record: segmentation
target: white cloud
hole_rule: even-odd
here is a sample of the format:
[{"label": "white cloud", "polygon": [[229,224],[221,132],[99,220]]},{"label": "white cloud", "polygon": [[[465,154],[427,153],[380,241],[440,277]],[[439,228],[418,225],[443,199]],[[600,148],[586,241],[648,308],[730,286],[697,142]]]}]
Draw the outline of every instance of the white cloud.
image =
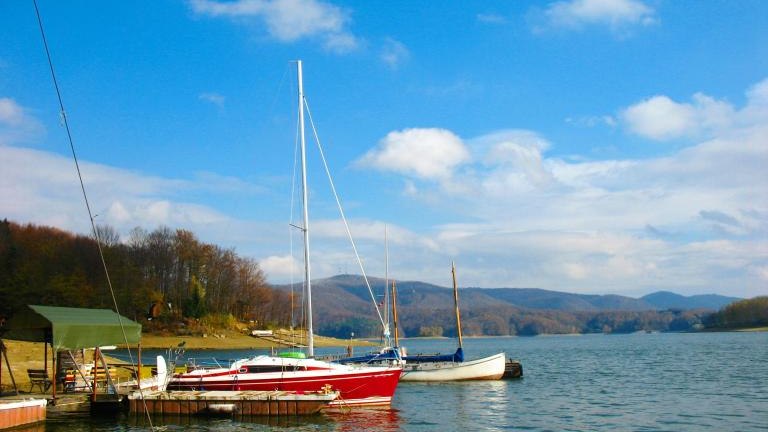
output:
[{"label": "white cloud", "polygon": [[505,24],[508,22],[507,18],[501,15],[494,13],[482,13],[477,15],[477,20],[483,23],[492,24]]},{"label": "white cloud", "polygon": [[[436,252],[417,245],[405,258],[419,257],[422,274],[437,269],[449,256],[463,263],[462,280],[473,286],[528,286],[586,292],[629,291],[641,294],[658,289],[669,289],[686,294],[716,292],[742,296],[767,294],[763,270],[768,262],[768,200],[768,178],[764,167],[768,166],[767,80],[749,89],[746,106],[738,108],[700,93],[693,96],[690,103],[682,104],[665,97],[660,110],[653,111],[654,104],[637,104],[645,109],[644,117],[622,117],[622,121],[635,120],[636,129],[651,137],[706,136],[705,140],[666,156],[654,158],[593,161],[559,159],[546,155],[552,145],[535,132],[520,130],[502,131],[467,140],[465,146],[472,155],[447,170],[449,178],[420,175],[415,167],[418,153],[410,161],[403,157],[375,165],[379,169],[404,174],[407,190],[403,197],[454,219],[475,222],[433,226]],[[368,154],[376,156],[391,148],[387,139]],[[659,127],[639,121],[668,121]],[[392,263],[393,268],[409,267],[408,262]]]},{"label": "white cloud", "polygon": [[[390,275],[400,280],[417,280],[450,285],[449,261],[456,260],[462,286],[504,286],[537,287],[575,292],[646,293],[660,288],[688,294],[711,292],[744,296],[765,294],[768,263],[768,180],[764,171],[768,163],[768,80],[749,88],[746,105],[738,108],[699,93],[685,104],[693,111],[693,127],[679,129],[690,136],[707,135],[687,148],[656,158],[592,161],[559,159],[549,153],[554,144],[532,130],[504,130],[465,140],[443,128],[406,129],[389,133],[357,163],[362,166],[401,174],[407,212],[418,214],[417,228],[389,223]],[[227,247],[236,246],[239,253],[260,258],[271,282],[285,281],[297,264],[288,254],[288,227],[284,221],[258,222],[236,218],[200,203],[178,199],[186,192],[227,194],[260,193],[263,189],[238,179],[204,172],[189,180],[168,179],[83,161],[81,165],[98,223],[110,224],[123,233],[138,225],[152,230],[161,224],[190,229],[202,239]],[[78,184],[68,157],[6,145],[0,147],[0,213],[11,220],[56,226],[78,232],[90,232]],[[358,272],[343,226],[338,220],[312,219],[313,275],[321,278],[343,271]],[[383,236],[384,222],[354,217],[350,226],[370,276],[384,274]]]},{"label": "white cloud", "polygon": [[213,92],[208,92],[202,93],[198,96],[199,99],[210,103],[220,108],[223,108],[226,99],[223,95]]},{"label": "white cloud", "polygon": [[446,179],[450,177],[455,167],[469,160],[469,152],[460,138],[451,132],[444,129],[430,128],[419,128],[391,132],[379,142],[377,148],[371,150],[358,161],[358,165],[371,167],[381,170],[389,170],[426,179]]},{"label": "white cloud", "polygon": [[278,256],[272,255],[258,260],[259,266],[265,273],[268,280],[284,280],[293,277],[297,280],[303,280],[303,263],[299,261],[294,257],[289,255]]},{"label": "white cloud", "polygon": [[[643,2],[636,0],[569,0],[551,3],[544,12],[545,27],[552,28],[577,29],[589,25],[607,25],[614,31],[619,31],[631,26],[646,26],[656,23],[655,11]],[[537,30],[543,30],[540,26]]]},{"label": "white cloud", "polygon": [[550,185],[554,180],[550,171],[544,166],[542,153],[551,145],[537,134],[530,131],[516,130],[507,130],[472,139],[472,145],[476,159],[482,160],[486,168],[484,172],[485,178],[481,183],[484,190],[491,195],[495,195],[517,191],[534,189]]},{"label": "white cloud", "polygon": [[23,122],[25,117],[24,110],[14,100],[7,98],[0,98],[0,123],[12,126],[18,126]]},{"label": "white cloud", "polygon": [[655,140],[666,140],[684,137],[696,137],[719,136],[745,126],[759,124],[768,119],[768,80],[764,80],[748,90],[747,95],[748,104],[742,109],[737,111],[729,102],[716,99],[703,93],[697,93],[692,96],[691,102],[677,102],[664,95],[657,95],[633,105],[621,111],[620,117],[627,129],[636,134]]},{"label": "white cloud", "polygon": [[695,109],[689,104],[679,104],[664,96],[656,96],[623,110],[622,117],[632,132],[651,138],[660,140],[679,137],[691,133],[697,126]]},{"label": "white cloud", "polygon": [[25,108],[13,99],[6,97],[0,97],[0,145],[6,145],[30,140],[30,138],[38,136],[43,132],[43,127],[34,117],[30,116]]},{"label": "white cloud", "polygon": [[354,50],[359,44],[358,39],[347,30],[346,25],[349,20],[347,12],[340,8],[331,4],[316,0],[242,0],[223,2],[208,0],[191,0],[190,4],[194,12],[200,15],[228,18],[238,20],[257,19],[263,22],[269,35],[282,42],[294,42],[301,39],[318,37],[322,42],[325,48],[335,52],[342,53]]},{"label": "white cloud", "polygon": [[[134,172],[81,160],[80,165],[92,210],[96,216],[96,223],[111,225],[124,234],[134,227],[141,226],[151,230],[161,225],[190,228],[203,235],[211,232],[211,227],[219,223],[224,230],[232,221],[229,217],[209,207],[197,203],[174,200],[174,196],[184,191],[213,191],[216,185],[206,181],[206,176],[197,181],[187,181],[148,176]],[[88,218],[79,184],[71,159],[46,152],[10,146],[0,146],[0,159],[5,163],[0,175],[0,214],[14,221],[54,226],[75,232],[90,233]],[[221,189],[217,193],[234,192]]]},{"label": "white cloud", "polygon": [[602,116],[595,116],[573,117],[569,117],[565,119],[566,123],[581,127],[585,127],[589,128],[596,127],[602,125],[610,127],[615,127],[617,123],[616,118],[607,114]]},{"label": "white cloud", "polygon": [[392,38],[387,38],[384,43],[380,57],[383,62],[390,68],[394,70],[400,66],[402,62],[406,61],[410,56],[410,52],[404,44]]}]

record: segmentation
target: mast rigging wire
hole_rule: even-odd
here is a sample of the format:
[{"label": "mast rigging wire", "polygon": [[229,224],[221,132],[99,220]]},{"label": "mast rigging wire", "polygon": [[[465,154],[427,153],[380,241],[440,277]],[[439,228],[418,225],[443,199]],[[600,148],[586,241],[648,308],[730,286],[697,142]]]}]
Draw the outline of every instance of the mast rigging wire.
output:
[{"label": "mast rigging wire", "polygon": [[[36,0],[33,0],[33,2],[50,71],[59,104],[61,120],[65,128],[70,148],[73,158],[85,204],[88,214],[93,234],[96,241],[98,251],[112,299],[126,346],[128,346],[127,336],[117,303],[98,232],[95,223],[95,218],[91,209],[87,195],[81,171],[75,149],[72,136],[58,83],[48,45],[40,12]],[[141,387],[141,379],[139,371],[134,370],[137,378],[138,390],[142,400],[149,424],[150,428],[154,430],[152,422]],[[132,366],[135,363],[129,346],[128,351]]]},{"label": "mast rigging wire", "polygon": [[328,166],[316,128],[312,116],[308,103],[305,96],[304,102],[309,118],[313,133],[321,158],[325,171],[329,180],[332,191],[349,239],[366,285],[382,327],[385,328],[384,319],[376,301],[376,299],[370,284],[353,238],[337,192]]}]

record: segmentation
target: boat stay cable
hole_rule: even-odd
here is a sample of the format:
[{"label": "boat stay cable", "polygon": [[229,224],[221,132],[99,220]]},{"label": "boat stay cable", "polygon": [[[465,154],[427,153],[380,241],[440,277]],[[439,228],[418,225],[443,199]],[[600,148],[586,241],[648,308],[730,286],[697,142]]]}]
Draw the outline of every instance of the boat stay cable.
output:
[{"label": "boat stay cable", "polygon": [[[108,287],[125,343],[128,348],[128,353],[130,358],[131,364],[135,366],[135,362],[128,343],[127,336],[114,291],[105,258],[98,231],[95,222],[95,218],[91,209],[84,183],[67,117],[49,49],[40,12],[36,0],[32,0],[34,6],[45,51],[47,58],[54,87],[57,95],[61,119],[63,125],[65,129],[78,177],[82,193],[89,218],[92,232],[96,241],[98,251],[105,275]],[[141,387],[141,377],[139,371],[134,369],[137,379],[137,385],[148,421],[151,430],[155,430],[148,410]]]},{"label": "boat stay cable", "polygon": [[385,328],[384,320],[375,298],[373,291],[370,284],[353,238],[351,232],[348,222],[346,218],[328,166],[322,147],[312,116],[307,100],[304,97],[304,104],[306,108],[309,120],[325,171],[329,180],[331,189],[333,194],[350,242],[372,301],[382,327]]}]

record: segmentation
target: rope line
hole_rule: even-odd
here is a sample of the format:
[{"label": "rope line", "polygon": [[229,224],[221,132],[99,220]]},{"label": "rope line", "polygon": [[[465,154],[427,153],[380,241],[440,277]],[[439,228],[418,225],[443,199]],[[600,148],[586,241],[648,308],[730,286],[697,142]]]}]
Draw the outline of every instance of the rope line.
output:
[{"label": "rope line", "polygon": [[355,243],[348,223],[346,218],[327,163],[318,134],[306,98],[304,98],[304,104],[306,107],[310,123],[319,151],[324,168],[329,180],[331,189],[333,193],[339,211],[347,233],[350,242],[361,271],[363,277],[377,314],[383,328],[385,327],[384,320],[375,298],[375,296],[371,287]]}]

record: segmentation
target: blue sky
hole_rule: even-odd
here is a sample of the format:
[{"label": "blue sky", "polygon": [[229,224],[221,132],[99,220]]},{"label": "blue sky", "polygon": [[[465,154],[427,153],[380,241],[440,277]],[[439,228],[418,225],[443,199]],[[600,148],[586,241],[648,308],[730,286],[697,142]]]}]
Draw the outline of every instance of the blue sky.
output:
[{"label": "blue sky", "polygon": [[[534,287],[574,292],[642,295],[662,288],[689,295],[714,292],[748,297],[768,294],[768,41],[768,3],[761,1],[567,0],[550,2],[496,1],[460,2],[327,2],[303,0],[108,2],[38,2],[96,221],[114,226],[126,238],[131,228],[185,227],[203,239],[257,259],[272,282],[285,282],[300,265],[289,248],[295,124],[295,59],[303,59],[308,103],[368,275],[384,275],[384,225],[388,227],[391,277],[450,285],[450,260],[456,260],[461,286]],[[0,3],[0,217],[88,233],[88,223],[31,1]],[[315,148],[309,149],[313,275],[323,277],[342,272],[358,272]]]}]

